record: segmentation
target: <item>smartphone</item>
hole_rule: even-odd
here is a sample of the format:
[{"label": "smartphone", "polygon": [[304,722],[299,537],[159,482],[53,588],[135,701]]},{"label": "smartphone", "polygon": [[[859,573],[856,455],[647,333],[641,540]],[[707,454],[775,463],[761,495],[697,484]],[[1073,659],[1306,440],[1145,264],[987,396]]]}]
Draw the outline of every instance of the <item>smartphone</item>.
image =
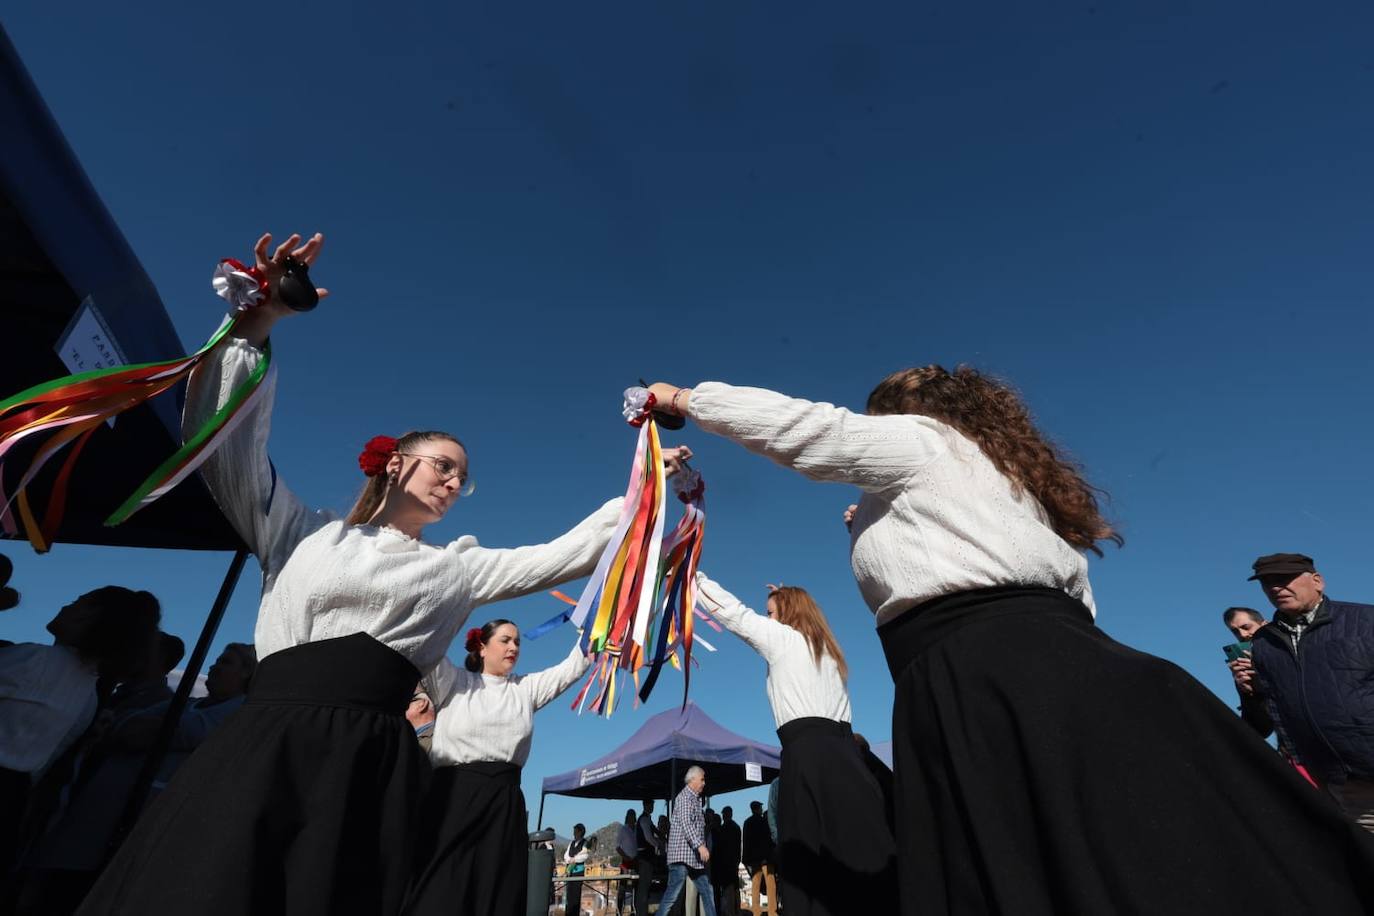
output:
[{"label": "smartphone", "polygon": [[1235,661],[1245,656],[1245,654],[1251,650],[1252,646],[1252,641],[1243,641],[1228,645],[1222,647],[1228,662]]}]

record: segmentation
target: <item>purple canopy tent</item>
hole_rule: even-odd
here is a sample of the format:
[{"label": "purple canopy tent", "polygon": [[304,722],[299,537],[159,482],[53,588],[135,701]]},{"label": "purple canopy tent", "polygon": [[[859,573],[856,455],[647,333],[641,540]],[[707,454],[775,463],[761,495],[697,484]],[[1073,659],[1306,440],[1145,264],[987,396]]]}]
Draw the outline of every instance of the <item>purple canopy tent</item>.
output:
[{"label": "purple canopy tent", "polygon": [[695,764],[706,769],[712,793],[721,793],[773,782],[779,772],[781,748],[748,739],[723,728],[694,703],[688,702],[684,707],[655,715],[618,748],[575,770],[543,779],[539,819],[541,828],[545,796],[549,794],[589,798],[636,800],[674,797],[681,787],[679,775]]}]

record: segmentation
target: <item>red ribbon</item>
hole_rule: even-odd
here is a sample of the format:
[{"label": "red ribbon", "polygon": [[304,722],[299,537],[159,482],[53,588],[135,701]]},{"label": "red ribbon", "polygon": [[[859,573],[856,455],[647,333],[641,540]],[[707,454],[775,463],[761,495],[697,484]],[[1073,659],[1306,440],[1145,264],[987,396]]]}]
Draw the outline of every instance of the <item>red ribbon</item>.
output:
[{"label": "red ribbon", "polygon": [[264,302],[268,297],[269,284],[266,277],[256,266],[250,267],[233,258],[223,258],[220,263],[228,265],[237,271],[244,273],[256,280]]},{"label": "red ribbon", "polygon": [[637,416],[627,421],[630,425],[637,428],[640,427],[652,416],[653,408],[657,401],[655,396],[652,392],[648,392],[645,405]]}]

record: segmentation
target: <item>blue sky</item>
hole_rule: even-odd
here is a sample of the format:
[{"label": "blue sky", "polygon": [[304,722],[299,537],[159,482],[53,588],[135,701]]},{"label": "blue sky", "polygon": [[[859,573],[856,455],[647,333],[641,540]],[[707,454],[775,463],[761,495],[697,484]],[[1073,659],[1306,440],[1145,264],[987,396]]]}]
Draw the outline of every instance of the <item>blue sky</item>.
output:
[{"label": "blue sky", "polygon": [[[284,479],[311,503],[345,509],[361,481],[353,459],[367,437],[418,427],[450,428],[470,445],[478,493],[428,533],[436,541],[471,532],[492,546],[544,541],[623,489],[634,436],[619,420],[619,390],[638,377],[754,384],[857,407],[882,375],[910,364],[967,362],[1014,380],[1044,426],[1108,492],[1128,544],[1091,564],[1101,626],[1115,638],[1180,663],[1230,702],[1220,609],[1264,600],[1245,578],[1256,554],[1288,549],[1313,554],[1337,597],[1374,602],[1370,565],[1370,253],[1374,237],[1374,11],[1354,1],[1300,10],[1251,4],[723,4],[295,4],[254,14],[192,4],[17,3],[7,4],[4,25],[90,176],[155,282],[187,347],[205,339],[219,316],[207,279],[217,257],[246,254],[257,233],[324,230],[329,241],[315,275],[336,294],[315,313],[283,325],[275,339],[281,377],[272,452]],[[870,620],[849,575],[840,514],[853,492],[811,483],[689,428],[711,494],[705,565],[723,584],[760,603],[767,580],[807,586],[827,610],[851,662],[856,727],[877,741],[888,738],[891,688]],[[168,629],[192,639],[229,557],[62,547],[40,559],[11,544],[25,605],[0,617],[0,636],[36,640],[52,609],[88,588],[111,582],[150,588],[164,599]],[[539,779],[596,757],[681,696],[670,676],[643,710],[577,719],[562,700],[540,715],[524,788],[537,809]],[[772,735],[761,661],[727,635],[693,680],[693,698],[724,725],[759,739]],[[600,825],[625,809],[617,803],[551,799],[545,817],[565,834],[574,819]],[[256,572],[246,575],[216,643],[252,638]],[[555,662],[574,635],[569,630],[526,645],[525,670]],[[536,597],[490,610],[530,626],[560,609]]]}]

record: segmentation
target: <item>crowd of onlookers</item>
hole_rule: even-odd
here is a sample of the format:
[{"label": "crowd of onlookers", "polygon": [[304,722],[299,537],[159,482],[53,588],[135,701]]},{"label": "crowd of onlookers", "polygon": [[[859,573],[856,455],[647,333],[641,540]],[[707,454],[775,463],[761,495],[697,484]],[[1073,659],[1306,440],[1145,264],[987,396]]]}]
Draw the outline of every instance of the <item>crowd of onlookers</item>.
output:
[{"label": "crowd of onlookers", "polygon": [[1374,833],[1374,643],[1374,606],[1331,600],[1326,594],[1326,582],[1309,556],[1293,553],[1267,555],[1254,561],[1252,580],[1257,581],[1275,611],[1271,620],[1252,607],[1230,607],[1222,619],[1237,641],[1225,649],[1240,701],[1241,717],[1263,737],[1274,735],[1281,754],[1311,783],[1330,794],[1362,827]]},{"label": "crowd of onlookers", "polygon": [[[679,916],[684,912],[685,895],[676,893],[687,879],[699,880],[698,893],[710,893],[717,915],[726,916],[739,913],[742,865],[746,878],[751,878],[766,865],[778,869],[774,853],[777,836],[775,814],[760,801],[751,801],[751,813],[742,824],[734,819],[734,807],[724,806],[719,813],[702,805],[701,792],[705,772],[694,766],[687,771],[683,793],[674,801],[673,815],[654,816],[655,801],[644,800],[640,814],[629,808],[618,831],[610,864],[632,878],[616,882],[616,913],[647,913],[657,889],[659,912]],[[596,836],[587,837],[584,824],[575,824],[572,838],[561,854],[566,876],[582,876],[590,857],[596,854]],[[566,882],[562,900],[564,916],[578,914],[583,895],[581,881]],[[691,862],[684,861],[694,852]]]},{"label": "crowd of onlookers", "polygon": [[[0,642],[0,813],[0,868],[4,877],[0,913],[59,914],[74,911],[118,841],[126,809],[174,695],[168,680],[186,651],[181,639],[160,630],[161,608],[153,594],[109,585],[80,596],[48,622],[51,644]],[[1274,554],[1256,559],[1252,575],[1275,610],[1271,619],[1251,607],[1228,607],[1222,619],[1237,641],[1224,648],[1240,700],[1240,716],[1264,738],[1274,734],[1280,752],[1313,785],[1331,794],[1359,824],[1374,832],[1374,696],[1367,687],[1374,674],[1374,607],[1332,600],[1312,559],[1302,554]],[[617,911],[647,913],[651,890],[661,882],[664,912],[675,912],[683,885],[692,881],[723,916],[738,912],[740,866],[751,876],[775,859],[776,825],[757,800],[742,825],[734,820],[732,808],[702,809],[705,773],[693,766],[669,816],[654,817],[654,801],[627,811],[615,844],[621,872],[637,876],[619,884]],[[205,695],[188,703],[152,780],[150,799],[215,727],[242,704],[257,661],[252,645],[229,643],[206,674]],[[567,875],[579,876],[597,848],[580,823],[563,855]],[[418,685],[406,715],[424,745],[436,719],[433,702]],[[21,595],[8,585],[10,562],[0,555],[0,611],[18,605]],[[565,913],[579,912],[582,884],[569,881],[565,891]]]},{"label": "crowd of onlookers", "polygon": [[[61,609],[47,625],[52,644],[0,642],[0,915],[57,916],[74,911],[95,881],[135,812],[125,813],[141,779],[151,778],[143,804],[153,799],[184,759],[230,714],[242,704],[257,662],[252,645],[230,642],[205,674],[205,695],[190,700],[181,713],[154,772],[144,772],[174,698],[169,679],[186,653],[182,639],[161,630],[161,605],[151,593],[111,585],[86,593]],[[13,567],[0,555],[0,611],[18,605],[21,595],[6,584]]]}]

